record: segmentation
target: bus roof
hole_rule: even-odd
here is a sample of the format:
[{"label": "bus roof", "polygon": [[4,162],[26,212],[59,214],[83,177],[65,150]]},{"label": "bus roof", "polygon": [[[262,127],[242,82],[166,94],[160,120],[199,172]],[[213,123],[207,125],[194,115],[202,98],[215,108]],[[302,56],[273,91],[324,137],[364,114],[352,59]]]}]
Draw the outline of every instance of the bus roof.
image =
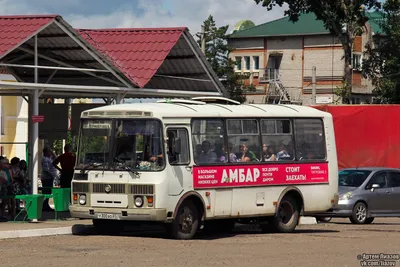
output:
[{"label": "bus roof", "polygon": [[160,118],[170,118],[215,117],[321,117],[331,117],[331,114],[311,107],[296,105],[259,104],[243,104],[237,105],[215,104],[203,104],[171,102],[172,103],[143,103],[121,104],[104,106],[87,110],[82,113],[83,117],[101,116],[102,117],[120,117],[124,115],[149,116]]}]

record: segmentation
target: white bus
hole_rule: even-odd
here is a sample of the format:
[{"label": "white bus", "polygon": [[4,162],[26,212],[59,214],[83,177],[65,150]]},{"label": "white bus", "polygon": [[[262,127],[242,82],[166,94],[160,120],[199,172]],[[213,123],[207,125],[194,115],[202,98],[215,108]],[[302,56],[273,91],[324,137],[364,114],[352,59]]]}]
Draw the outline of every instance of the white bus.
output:
[{"label": "white bus", "polygon": [[298,224],[299,216],[326,211],[338,202],[338,168],[332,115],[310,107],[292,105],[242,104],[225,98],[200,97],[189,100],[160,101],[156,103],[123,104],[106,106],[84,111],[81,117],[81,125],[76,168],[72,184],[72,201],[70,209],[72,217],[92,219],[95,227],[101,229],[114,221],[162,222],[172,237],[178,239],[191,239],[199,229],[210,230],[231,230],[236,221],[258,223],[263,231],[292,232]]}]

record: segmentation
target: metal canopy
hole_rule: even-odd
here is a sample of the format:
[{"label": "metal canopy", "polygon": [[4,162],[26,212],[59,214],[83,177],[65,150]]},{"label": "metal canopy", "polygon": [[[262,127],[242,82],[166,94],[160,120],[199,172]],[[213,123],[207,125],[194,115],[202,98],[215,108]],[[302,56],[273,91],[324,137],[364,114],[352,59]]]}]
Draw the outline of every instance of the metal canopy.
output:
[{"label": "metal canopy", "polygon": [[[52,16],[14,16],[0,17],[0,49],[0,66],[16,78],[18,82],[0,82],[0,95],[25,96],[29,97],[28,141],[29,145],[29,177],[32,177],[33,185],[33,193],[37,194],[38,186],[38,124],[31,121],[32,116],[38,115],[39,103],[39,97],[91,98],[98,97],[109,98],[113,96],[118,104],[125,97],[169,97],[220,96],[224,93],[224,89],[187,30],[172,51],[171,61],[181,50],[178,46],[191,50],[190,56],[192,61],[196,58],[197,62],[195,70],[199,73],[190,73],[191,69],[184,65],[178,68],[169,62],[162,65],[154,76],[154,81],[150,81],[146,88],[139,88],[119,67],[116,61],[101,52],[84,38],[58,15]],[[212,84],[211,90],[201,90],[205,86],[198,86],[199,83],[205,83]],[[174,84],[168,81],[180,81],[179,90],[174,90]],[[14,39],[4,45],[4,41],[8,38]],[[181,73],[173,73],[176,69]],[[20,20],[26,20],[25,24]],[[166,88],[159,87],[165,85]]]},{"label": "metal canopy", "polygon": [[[33,90],[39,90],[39,96],[54,97],[68,97],[91,98],[89,97],[98,98],[112,96],[120,96],[121,98],[148,97],[154,97],[155,95],[158,97],[183,97],[182,91],[174,90],[139,88],[113,87],[111,86],[90,86],[54,84],[13,82],[0,81],[1,95],[24,96],[28,96],[32,94]],[[216,92],[188,91],[183,95],[189,97],[200,96],[220,96],[220,93]]]}]

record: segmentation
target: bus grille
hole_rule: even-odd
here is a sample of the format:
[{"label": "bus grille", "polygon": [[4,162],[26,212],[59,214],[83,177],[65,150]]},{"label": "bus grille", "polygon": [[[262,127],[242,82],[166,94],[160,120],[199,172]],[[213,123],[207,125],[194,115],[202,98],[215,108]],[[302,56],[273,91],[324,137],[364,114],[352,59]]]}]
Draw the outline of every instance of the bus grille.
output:
[{"label": "bus grille", "polygon": [[[125,194],[126,190],[125,188],[125,184],[93,184],[92,187],[92,192],[95,193],[106,193],[121,194]],[[110,191],[108,191],[107,192],[106,187],[110,186]]]},{"label": "bus grille", "polygon": [[130,194],[137,195],[153,195],[154,193],[154,186],[152,185],[130,185]]},{"label": "bus grille", "polygon": [[89,192],[89,184],[87,183],[74,183],[72,184],[72,188],[73,190],[71,191],[76,192],[85,193]]}]

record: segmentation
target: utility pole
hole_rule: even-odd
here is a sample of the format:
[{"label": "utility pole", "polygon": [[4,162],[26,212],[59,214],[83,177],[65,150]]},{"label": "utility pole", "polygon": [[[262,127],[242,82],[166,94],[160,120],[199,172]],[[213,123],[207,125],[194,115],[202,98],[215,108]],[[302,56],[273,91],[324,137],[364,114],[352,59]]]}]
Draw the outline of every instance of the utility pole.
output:
[{"label": "utility pole", "polygon": [[204,55],[206,54],[206,43],[205,32],[205,28],[203,24],[201,27],[201,49]]},{"label": "utility pole", "polygon": [[316,68],[314,65],[312,68],[312,105],[316,105]]}]

